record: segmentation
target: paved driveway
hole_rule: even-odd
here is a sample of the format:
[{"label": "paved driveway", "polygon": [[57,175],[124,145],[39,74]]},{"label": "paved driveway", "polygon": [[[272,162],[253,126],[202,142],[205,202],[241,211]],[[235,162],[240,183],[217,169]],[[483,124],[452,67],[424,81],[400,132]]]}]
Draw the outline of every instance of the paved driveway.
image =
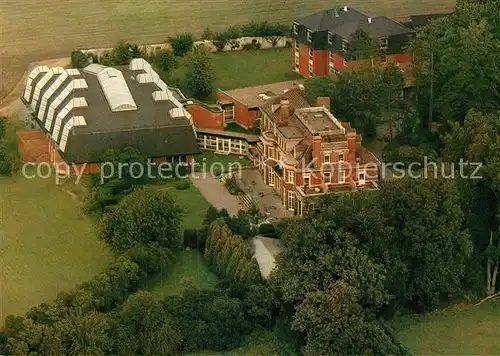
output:
[{"label": "paved driveway", "polygon": [[219,210],[225,208],[230,215],[235,215],[243,208],[239,202],[238,196],[230,194],[222,182],[210,174],[206,174],[204,177],[200,174],[199,176],[193,175],[191,178],[192,184],[196,187],[209,203]]}]

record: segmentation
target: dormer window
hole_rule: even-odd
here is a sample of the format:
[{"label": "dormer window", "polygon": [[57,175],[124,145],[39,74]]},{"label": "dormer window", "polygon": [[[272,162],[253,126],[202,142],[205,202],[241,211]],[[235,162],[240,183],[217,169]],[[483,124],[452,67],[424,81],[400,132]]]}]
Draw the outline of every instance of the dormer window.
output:
[{"label": "dormer window", "polygon": [[388,38],[386,37],[381,37],[380,39],[379,37],[380,48],[383,49],[388,49]]},{"label": "dormer window", "polygon": [[347,40],[343,39],[342,42],[342,51],[347,51],[348,49],[348,44],[349,42]]},{"label": "dormer window", "polygon": [[294,23],[293,26],[293,31],[294,35],[298,35],[299,33],[299,25],[296,23]]},{"label": "dormer window", "polygon": [[307,40],[308,42],[312,42],[312,32],[309,30],[307,30]]},{"label": "dormer window", "polygon": [[328,44],[331,45],[333,44],[333,34],[329,32],[328,33]]}]

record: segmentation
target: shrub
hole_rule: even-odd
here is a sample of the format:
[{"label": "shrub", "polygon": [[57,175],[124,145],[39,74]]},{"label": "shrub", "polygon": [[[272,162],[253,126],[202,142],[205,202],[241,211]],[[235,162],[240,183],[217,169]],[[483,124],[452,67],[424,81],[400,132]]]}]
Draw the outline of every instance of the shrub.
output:
[{"label": "shrub", "polygon": [[191,51],[187,57],[186,69],[187,69],[186,77],[185,81],[187,89],[192,96],[198,99],[203,99],[209,97],[213,90],[213,85],[215,78],[215,73],[212,64],[212,55],[205,46],[197,46]]},{"label": "shrub", "polygon": [[14,168],[15,162],[14,158],[10,155],[4,143],[0,141],[0,175],[8,176],[12,176],[12,175]]},{"label": "shrub", "polygon": [[170,72],[177,66],[177,62],[175,56],[173,56],[170,52],[166,51],[161,51],[157,53],[156,53],[153,58],[153,63],[155,64],[157,68],[166,73]]},{"label": "shrub", "polygon": [[88,56],[86,55],[81,51],[77,50],[78,51],[72,51],[71,56],[71,64],[72,68],[82,68],[86,67],[89,63],[90,62]]},{"label": "shrub", "polygon": [[186,190],[190,188],[191,184],[189,180],[187,179],[183,179],[175,183],[175,188],[178,190]]},{"label": "shrub", "polygon": [[227,190],[233,195],[238,195],[241,191],[241,190],[234,179],[227,179],[224,184]]},{"label": "shrub", "polygon": [[261,44],[255,40],[250,43],[244,44],[242,48],[244,50],[257,50],[261,48]]},{"label": "shrub", "polygon": [[182,34],[175,37],[171,37],[169,38],[169,42],[171,45],[175,56],[183,56],[187,54],[192,48],[194,43],[194,40],[192,35],[188,33],[184,33],[186,34]]},{"label": "shrub", "polygon": [[276,230],[273,224],[266,223],[259,225],[259,234],[263,236],[273,237],[276,236]]},{"label": "shrub", "polygon": [[120,41],[110,54],[110,58],[111,65],[128,65],[133,58],[139,58],[143,56],[142,52],[138,45],[127,43],[123,41]]}]

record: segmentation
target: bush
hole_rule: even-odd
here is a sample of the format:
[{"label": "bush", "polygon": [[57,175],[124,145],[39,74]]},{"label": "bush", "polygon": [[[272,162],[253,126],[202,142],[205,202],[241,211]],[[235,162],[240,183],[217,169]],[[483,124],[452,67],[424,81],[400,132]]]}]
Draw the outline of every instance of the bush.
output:
[{"label": "bush", "polygon": [[215,73],[212,64],[212,55],[205,46],[197,46],[191,51],[187,57],[186,67],[187,71],[185,81],[185,85],[188,90],[190,95],[197,99],[203,99],[209,97],[213,90],[213,85],[215,78]]},{"label": "bush", "polygon": [[127,43],[121,40],[117,45],[112,51],[109,56],[110,56],[109,60],[111,65],[128,65],[133,58],[139,58],[143,56],[142,52],[138,45]]},{"label": "bush", "polygon": [[250,43],[244,44],[242,48],[244,50],[257,50],[261,48],[261,44],[255,40]]},{"label": "bush", "polygon": [[276,230],[273,224],[265,223],[266,224],[261,224],[259,227],[259,234],[263,236],[271,237],[275,237],[276,235]]},{"label": "bush", "polygon": [[189,180],[187,179],[183,179],[175,183],[175,188],[178,190],[186,190],[190,188],[191,184]]},{"label": "bush", "polygon": [[153,58],[152,60],[156,67],[162,71],[166,73],[170,73],[177,66],[177,62],[175,56],[173,56],[170,52],[166,51],[161,51],[157,53],[156,53]]},{"label": "bush", "polygon": [[15,160],[9,153],[3,141],[0,141],[0,175],[8,176],[12,176],[12,174],[14,170]]},{"label": "bush", "polygon": [[108,244],[114,251],[122,251],[137,245],[157,244],[162,247],[174,249],[180,247],[182,240],[181,230],[182,226],[181,222],[182,210],[169,193],[151,188],[140,188],[125,197],[115,206],[105,213],[99,224],[99,237]]},{"label": "bush", "polygon": [[86,67],[89,63],[90,62],[88,56],[83,53],[84,52],[77,50],[79,51],[72,51],[71,56],[71,64],[72,68],[82,68]]},{"label": "bush", "polygon": [[186,34],[182,34],[175,37],[171,37],[169,38],[169,42],[171,45],[175,56],[181,56],[181,57],[187,54],[192,49],[194,42],[193,36],[188,33],[184,33]]},{"label": "bush", "polygon": [[224,184],[227,190],[229,191],[231,195],[238,195],[241,191],[241,190],[234,179],[227,179]]}]

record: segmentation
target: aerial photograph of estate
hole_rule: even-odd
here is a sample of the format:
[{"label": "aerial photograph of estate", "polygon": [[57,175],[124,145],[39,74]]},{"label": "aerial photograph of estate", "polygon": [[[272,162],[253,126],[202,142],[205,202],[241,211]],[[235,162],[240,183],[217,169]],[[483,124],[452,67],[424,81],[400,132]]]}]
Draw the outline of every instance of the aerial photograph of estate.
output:
[{"label": "aerial photograph of estate", "polygon": [[197,2],[165,0],[0,0],[0,356],[484,356],[500,356],[500,0],[206,0]]}]

